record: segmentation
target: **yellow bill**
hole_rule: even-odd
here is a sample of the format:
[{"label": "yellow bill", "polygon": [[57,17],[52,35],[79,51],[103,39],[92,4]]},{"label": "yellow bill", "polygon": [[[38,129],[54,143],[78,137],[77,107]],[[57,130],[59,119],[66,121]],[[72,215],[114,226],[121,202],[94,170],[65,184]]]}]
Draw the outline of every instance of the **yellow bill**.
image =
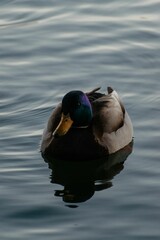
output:
[{"label": "yellow bill", "polygon": [[65,135],[71,127],[73,123],[72,119],[71,119],[69,114],[65,115],[62,113],[60,122],[59,124],[55,130],[53,134],[53,136],[58,137]]}]

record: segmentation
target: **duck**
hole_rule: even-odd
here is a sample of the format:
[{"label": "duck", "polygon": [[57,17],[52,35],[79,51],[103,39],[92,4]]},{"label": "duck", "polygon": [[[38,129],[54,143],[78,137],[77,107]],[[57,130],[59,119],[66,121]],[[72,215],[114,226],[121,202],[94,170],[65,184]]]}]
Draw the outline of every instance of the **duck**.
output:
[{"label": "duck", "polygon": [[111,87],[107,87],[107,93],[100,93],[100,87],[98,87],[89,92],[84,93],[82,90],[73,90],[65,94],[61,102],[55,107],[50,116],[42,135],[40,150],[43,157],[50,156],[54,158],[69,159],[76,159],[80,160],[85,159],[96,159],[105,157],[118,151],[133,141],[133,126],[130,118],[117,92]]}]

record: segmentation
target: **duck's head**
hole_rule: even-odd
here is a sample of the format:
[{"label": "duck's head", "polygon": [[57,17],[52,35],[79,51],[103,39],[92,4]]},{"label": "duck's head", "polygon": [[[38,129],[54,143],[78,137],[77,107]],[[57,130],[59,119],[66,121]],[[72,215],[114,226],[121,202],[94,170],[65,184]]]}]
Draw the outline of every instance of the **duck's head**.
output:
[{"label": "duck's head", "polygon": [[75,127],[79,128],[86,127],[88,126],[92,119],[92,108],[89,100],[86,94],[85,94],[81,91],[71,91],[64,96],[62,102],[62,109],[61,118],[60,122],[58,126],[54,132],[53,135],[56,137],[62,136],[66,134],[71,127]]}]

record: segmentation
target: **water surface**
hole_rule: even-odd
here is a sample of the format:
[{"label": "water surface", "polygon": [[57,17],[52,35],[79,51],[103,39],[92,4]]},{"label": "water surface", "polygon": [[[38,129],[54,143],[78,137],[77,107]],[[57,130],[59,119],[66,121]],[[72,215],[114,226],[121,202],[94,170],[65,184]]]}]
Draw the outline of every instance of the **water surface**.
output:
[{"label": "water surface", "polygon": [[[58,2],[53,0],[41,1],[31,1],[9,0],[0,2],[0,139],[1,151],[0,156],[1,192],[0,201],[1,215],[0,239],[6,240],[15,239],[61,239],[88,239],[121,239],[125,240],[159,239],[160,207],[160,177],[159,148],[160,136],[159,132],[160,120],[160,111],[159,107],[160,97],[159,79],[160,75],[160,23],[160,1],[156,0],[128,1],[92,1],[88,0],[79,2],[71,0]],[[44,161],[39,152],[39,144],[44,126],[51,112],[66,92],[75,89],[88,91],[100,85],[104,93],[109,85],[118,91],[131,117],[134,128],[134,144],[133,151],[128,157],[123,166],[113,178],[104,181],[104,189],[100,187],[100,182],[96,182],[97,191],[85,201],[77,203],[68,203],[64,201],[62,196],[63,184],[52,182],[52,170]]]}]

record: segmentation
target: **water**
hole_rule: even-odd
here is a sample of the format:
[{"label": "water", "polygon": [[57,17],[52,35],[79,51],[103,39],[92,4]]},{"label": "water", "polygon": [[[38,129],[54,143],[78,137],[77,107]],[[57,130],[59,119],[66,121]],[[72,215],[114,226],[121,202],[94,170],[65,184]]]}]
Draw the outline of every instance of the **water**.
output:
[{"label": "water", "polygon": [[[160,1],[156,0],[128,1],[72,1],[31,1],[9,0],[0,2],[0,144],[1,148],[0,159],[0,193],[0,239],[4,240],[19,239],[43,239],[47,240],[54,239],[97,239],[121,239],[125,240],[140,239],[160,239],[160,200],[160,184],[159,141],[160,111],[159,107],[160,97],[159,79],[160,75],[160,48],[159,44],[160,36]],[[133,123],[134,129],[134,144],[133,151],[128,157],[126,162],[117,171],[113,179],[97,182],[94,191],[87,200],[76,203],[70,203],[63,201],[72,199],[72,195],[63,200],[63,182],[56,182],[52,177],[51,166],[44,162],[39,152],[39,143],[44,126],[52,110],[66,92],[72,89],[79,89],[87,91],[100,85],[105,92],[108,85],[116,89],[122,97]]]}]

